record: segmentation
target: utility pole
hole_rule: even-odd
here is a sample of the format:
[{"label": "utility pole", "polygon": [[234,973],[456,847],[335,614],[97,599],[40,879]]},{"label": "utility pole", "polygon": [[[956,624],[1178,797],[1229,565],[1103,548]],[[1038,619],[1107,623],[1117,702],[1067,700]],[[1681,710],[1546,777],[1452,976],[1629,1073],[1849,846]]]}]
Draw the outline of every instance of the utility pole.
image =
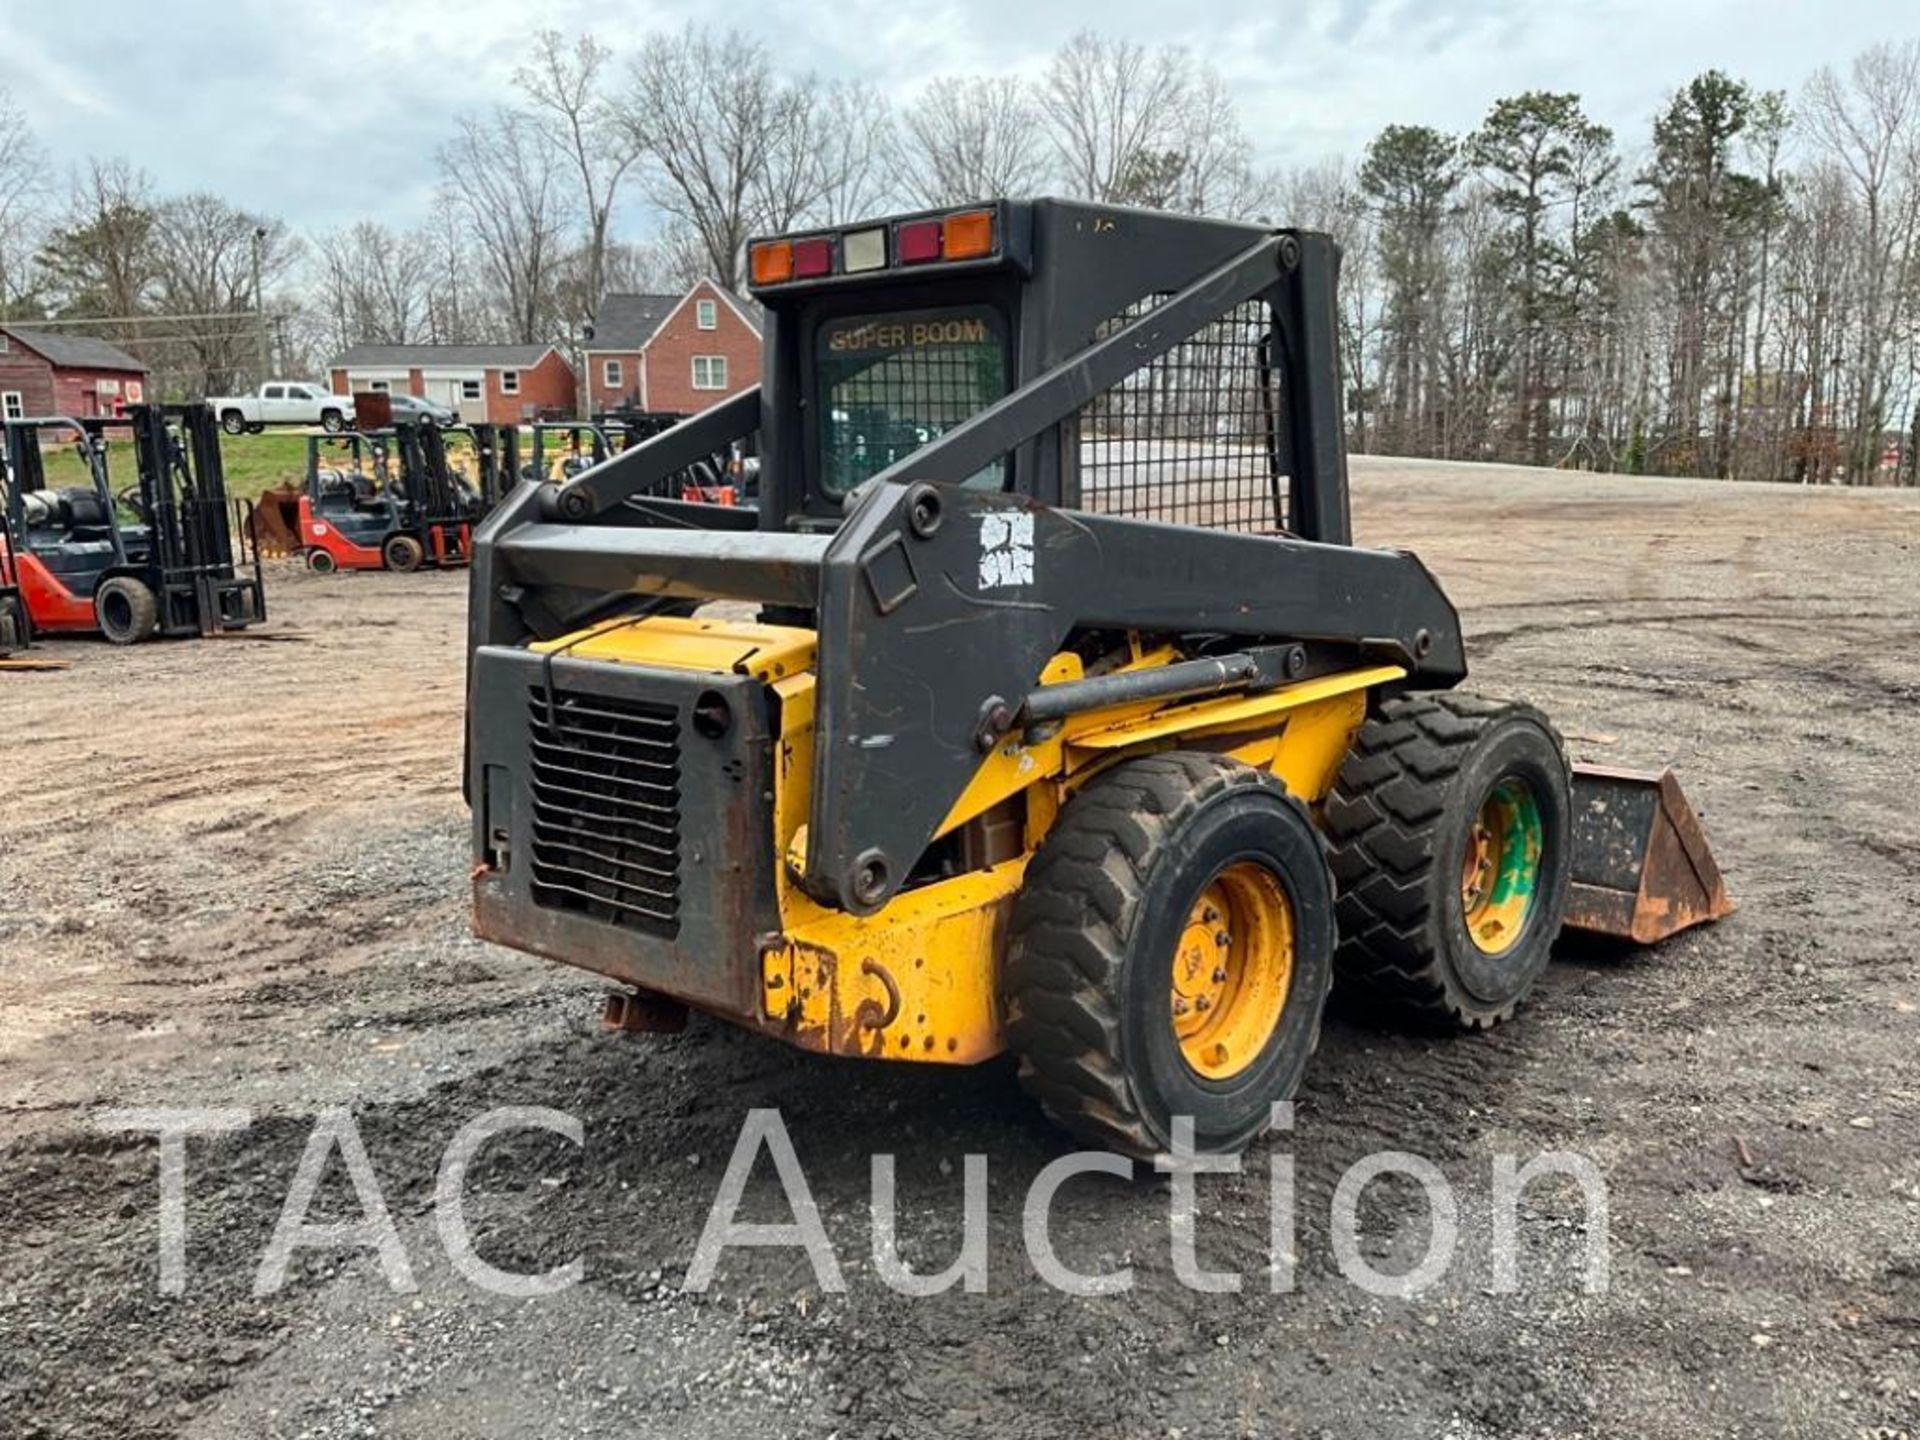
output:
[{"label": "utility pole", "polygon": [[263,249],[269,231],[264,227],[255,227],[252,236],[252,275],[257,327],[257,360],[260,370],[258,380],[263,383],[273,375],[271,337],[264,302],[262,275]]}]

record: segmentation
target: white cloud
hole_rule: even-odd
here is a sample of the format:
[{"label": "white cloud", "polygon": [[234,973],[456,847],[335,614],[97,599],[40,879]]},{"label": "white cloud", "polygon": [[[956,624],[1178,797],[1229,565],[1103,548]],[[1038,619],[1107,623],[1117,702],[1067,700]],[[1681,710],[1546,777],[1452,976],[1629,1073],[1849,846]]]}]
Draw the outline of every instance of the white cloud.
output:
[{"label": "white cloud", "polygon": [[757,33],[791,69],[865,79],[904,99],[940,72],[1038,73],[1052,49],[1081,26],[1150,43],[1183,42],[1228,78],[1262,160],[1284,165],[1355,153],[1386,123],[1411,122],[1464,131],[1500,96],[1531,87],[1580,91],[1591,112],[1636,144],[1666,92],[1712,65],[1765,87],[1796,89],[1818,63],[1841,64],[1874,40],[1904,37],[1885,0],[1321,0],[1215,0],[1204,6],[1168,6],[1164,0],[974,0],[963,6],[861,0],[726,7],[675,0],[611,7],[585,0],[553,0],[533,9],[520,0],[337,0],[320,7],[258,1],[194,6],[199,24],[156,23],[152,0],[97,0],[86,8],[88,35],[126,41],[76,46],[72,11],[28,0],[0,0],[6,34],[0,70],[62,167],[91,155],[126,155],[168,192],[207,187],[301,225],[330,225],[376,213],[402,222],[418,217],[433,186],[435,147],[450,134],[453,116],[510,97],[512,71],[534,25],[591,29],[617,48],[630,50],[650,31],[695,21]]}]

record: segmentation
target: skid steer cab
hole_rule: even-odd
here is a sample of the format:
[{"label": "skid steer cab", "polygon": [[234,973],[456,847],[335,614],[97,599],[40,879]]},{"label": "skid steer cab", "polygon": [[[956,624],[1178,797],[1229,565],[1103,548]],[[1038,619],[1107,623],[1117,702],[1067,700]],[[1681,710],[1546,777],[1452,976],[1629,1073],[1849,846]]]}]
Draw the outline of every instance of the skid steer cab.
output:
[{"label": "skid steer cab", "polygon": [[[213,412],[205,406],[134,405],[121,417],[42,417],[7,421],[0,483],[6,523],[0,534],[0,641],[9,628],[44,635],[98,633],[115,644],[131,644],[151,637],[205,635],[244,628],[266,618],[259,554],[252,544],[251,506],[229,501]],[[116,492],[109,462],[114,445],[130,450],[138,479]]]},{"label": "skid steer cab", "polygon": [[[306,490],[298,499],[298,540],[308,568],[318,572],[385,569],[407,573],[425,567],[443,569],[465,567],[471,557],[473,524],[485,510],[482,492],[452,467],[444,433],[429,423],[402,422],[389,430],[308,436]],[[491,463],[491,449],[477,452]]]},{"label": "skid steer cab", "polygon": [[[553,485],[523,485],[479,532],[472,590],[469,759],[478,933],[624,982],[608,1018],[631,1029],[670,1027],[690,1006],[829,1055],[967,1065],[1010,1051],[1038,1104],[1082,1139],[1138,1154],[1163,1151],[1183,1115],[1206,1151],[1241,1148],[1301,1081],[1336,977],[1383,1017],[1472,1031],[1507,1019],[1530,991],[1568,917],[1643,941],[1726,910],[1725,892],[1676,785],[1622,772],[1589,786],[1539,710],[1466,695],[1461,625],[1436,579],[1412,554],[1355,547],[1351,534],[1336,335],[1337,249],[1325,235],[1041,199],[918,214],[751,244],[752,291],[765,307],[763,384]],[[744,441],[760,456],[758,511],[668,499],[661,484],[699,457]]]}]

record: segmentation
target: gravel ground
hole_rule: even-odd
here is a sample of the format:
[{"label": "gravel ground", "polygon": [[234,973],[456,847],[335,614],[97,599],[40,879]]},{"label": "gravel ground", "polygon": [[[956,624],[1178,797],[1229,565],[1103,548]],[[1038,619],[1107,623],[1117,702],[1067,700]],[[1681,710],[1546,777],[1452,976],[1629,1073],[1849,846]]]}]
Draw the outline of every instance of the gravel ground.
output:
[{"label": "gravel ground", "polygon": [[[1544,705],[1582,759],[1678,766],[1743,906],[1730,921],[1643,953],[1568,948],[1534,1004],[1492,1036],[1440,1042],[1334,1020],[1300,1101],[1296,1130],[1252,1151],[1244,1174],[1201,1179],[1201,1258],[1249,1277],[1241,1294],[1199,1295],[1174,1280],[1164,1178],[1078,1179],[1058,1195],[1053,1233],[1063,1261],[1088,1270],[1132,1264],[1127,1293],[1074,1298],[1039,1283],[1020,1239],[1031,1179],[1063,1150],[999,1063],[968,1072],[822,1060],[697,1020],[683,1037],[618,1038],[597,1031],[598,981],[476,943],[465,931],[466,822],[458,791],[463,583],[455,576],[271,574],[272,623],[259,638],[117,650],[75,642],[47,646],[71,671],[0,676],[15,746],[0,822],[0,1434],[26,1436],[1237,1435],[1448,1437],[1910,1436],[1920,1432],[1920,826],[1912,801],[1920,741],[1920,496],[1590,478],[1493,467],[1356,461],[1355,507],[1363,540],[1419,549],[1465,614],[1476,688]],[[1424,1155],[1452,1181],[1461,1211],[1458,1262],[1422,1295],[1378,1299],[1342,1279],[1330,1241],[1330,1195],[1348,1165],[1378,1148]],[[680,1284],[744,1119],[753,1107],[781,1108],[848,1283],[827,1294],[798,1250],[734,1251],[704,1294]],[[256,1271],[320,1112],[350,1106],[418,1286],[395,1294],[369,1249],[303,1250],[278,1293],[255,1296]],[[550,1105],[581,1120],[584,1146],[534,1131],[490,1145],[470,1178],[467,1214],[483,1258],[517,1272],[583,1261],[583,1282],[548,1299],[505,1300],[456,1276],[435,1235],[433,1189],[443,1147],[463,1123],[495,1105]],[[936,1270],[958,1250],[961,1156],[990,1161],[987,1291],[911,1300],[885,1287],[871,1263],[870,1156],[896,1156],[906,1258]],[[1541,1183],[1521,1209],[1522,1288],[1494,1294],[1490,1258],[1492,1157],[1559,1149],[1590,1156],[1608,1178],[1610,1286],[1590,1295],[1578,1283],[1588,1221],[1570,1185]],[[157,1293],[156,1144],[95,1126],[108,1107],[241,1108],[250,1125],[188,1147],[186,1293]],[[1403,1269],[1425,1250],[1429,1213],[1417,1188],[1382,1180],[1360,1207],[1369,1261]],[[1269,1161],[1291,1157],[1298,1173],[1298,1289],[1268,1290]],[[336,1155],[313,1216],[358,1216]],[[746,1213],[785,1218],[763,1157]]]}]

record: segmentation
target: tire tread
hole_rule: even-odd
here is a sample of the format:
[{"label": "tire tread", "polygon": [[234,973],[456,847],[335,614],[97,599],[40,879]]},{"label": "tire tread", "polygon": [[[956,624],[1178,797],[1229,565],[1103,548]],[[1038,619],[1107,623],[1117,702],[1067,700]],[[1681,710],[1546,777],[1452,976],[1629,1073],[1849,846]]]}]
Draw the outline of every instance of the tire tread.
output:
[{"label": "tire tread", "polygon": [[1492,725],[1518,717],[1535,722],[1560,747],[1559,737],[1546,717],[1533,706],[1452,692],[1391,699],[1362,727],[1324,805],[1322,826],[1330,842],[1339,937],[1335,972],[1402,1019],[1424,1028],[1482,1030],[1510,1018],[1519,1002],[1488,1008],[1474,1003],[1454,981],[1432,922],[1432,877],[1440,822],[1448,811],[1451,786],[1482,736]]},{"label": "tire tread", "polygon": [[1037,850],[1012,913],[1003,986],[1010,1046],[1020,1056],[1019,1081],[1053,1121],[1086,1143],[1137,1156],[1154,1156],[1160,1150],[1126,1080],[1120,1059],[1126,938],[1153,880],[1155,861],[1191,813],[1228,788],[1247,787],[1274,791],[1306,819],[1306,810],[1273,776],[1223,756],[1193,752],[1170,752],[1124,763],[1081,791]]}]

